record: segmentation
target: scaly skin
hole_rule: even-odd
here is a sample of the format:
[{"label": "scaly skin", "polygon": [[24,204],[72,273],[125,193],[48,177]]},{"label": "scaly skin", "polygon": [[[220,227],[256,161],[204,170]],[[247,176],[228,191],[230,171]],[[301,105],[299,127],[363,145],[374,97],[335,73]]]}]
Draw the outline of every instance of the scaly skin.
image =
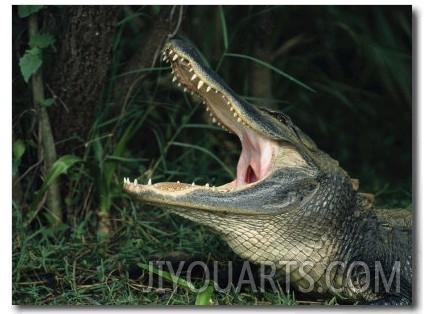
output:
[{"label": "scaly skin", "polygon": [[179,40],[170,40],[165,46],[163,53],[165,61],[171,63],[174,79],[201,98],[213,116],[213,121],[238,136],[242,144],[242,153],[237,166],[236,180],[219,187],[200,186],[192,184],[166,182],[142,184],[125,179],[123,188],[132,198],[146,203],[157,204],[172,212],[209,227],[218,232],[238,255],[255,263],[267,263],[273,265],[279,273],[284,274],[295,288],[305,292],[320,295],[336,295],[345,303],[382,304],[411,304],[411,213],[400,211],[378,211],[373,209],[371,195],[357,193],[358,182],[350,177],[332,158],[317,148],[314,142],[295,125],[286,114],[258,108],[242,99],[231,90],[215,72],[203,65],[194,49],[189,43]]}]

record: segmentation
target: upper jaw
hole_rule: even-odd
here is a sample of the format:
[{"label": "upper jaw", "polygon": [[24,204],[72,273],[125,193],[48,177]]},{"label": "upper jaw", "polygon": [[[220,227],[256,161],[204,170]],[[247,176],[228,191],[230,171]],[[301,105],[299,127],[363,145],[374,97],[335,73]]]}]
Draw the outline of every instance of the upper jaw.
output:
[{"label": "upper jaw", "polygon": [[287,140],[292,141],[291,135],[277,120],[272,118],[269,114],[246,101],[231,90],[218,74],[209,67],[203,64],[201,59],[192,46],[185,41],[173,39],[167,42],[163,50],[163,60],[171,65],[172,71],[173,81],[187,90],[201,98],[207,109],[211,114],[213,123],[226,128],[236,134],[241,138],[243,133],[246,129],[250,129],[264,137],[271,140]]},{"label": "upper jaw", "polygon": [[278,143],[258,130],[256,126],[256,119],[262,112],[236,95],[216,73],[205,66],[201,66],[201,61],[197,54],[185,42],[178,40],[172,40],[166,44],[163,53],[163,60],[169,63],[172,69],[173,80],[202,99],[214,123],[237,135],[242,145],[242,152],[238,162],[236,180],[225,186],[236,188],[255,182],[264,178],[270,170],[273,158],[278,148]]},{"label": "upper jaw", "polygon": [[244,107],[252,105],[242,103],[244,101],[238,97],[216,73],[206,66],[201,65],[201,60],[192,48],[185,41],[177,40],[170,40],[165,46],[163,50],[163,60],[171,64],[173,79],[179,86],[183,86],[184,91],[189,91],[202,99],[203,103],[212,118],[212,122],[236,134],[242,139],[244,129],[248,128],[252,128]]}]

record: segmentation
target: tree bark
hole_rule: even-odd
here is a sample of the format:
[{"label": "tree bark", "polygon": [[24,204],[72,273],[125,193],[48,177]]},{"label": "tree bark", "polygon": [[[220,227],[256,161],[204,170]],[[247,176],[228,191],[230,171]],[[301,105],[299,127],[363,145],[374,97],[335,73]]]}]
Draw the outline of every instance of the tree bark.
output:
[{"label": "tree bark", "polygon": [[86,141],[96,113],[96,108],[102,92],[112,56],[112,49],[117,17],[120,11],[118,6],[75,6],[70,9],[69,24],[64,36],[57,61],[53,69],[50,81],[50,85],[57,100],[56,104],[52,108],[52,119],[54,127],[54,136],[58,142],[57,147],[59,155],[71,153],[82,156],[84,149],[83,143]]}]

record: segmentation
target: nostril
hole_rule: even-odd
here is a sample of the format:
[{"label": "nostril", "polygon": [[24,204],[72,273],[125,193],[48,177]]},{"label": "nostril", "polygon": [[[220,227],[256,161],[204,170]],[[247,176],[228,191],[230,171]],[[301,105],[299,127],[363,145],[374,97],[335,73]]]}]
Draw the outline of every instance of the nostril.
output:
[{"label": "nostril", "polygon": [[249,165],[246,172],[245,181],[247,183],[253,183],[259,180],[257,178],[255,173],[252,167]]}]

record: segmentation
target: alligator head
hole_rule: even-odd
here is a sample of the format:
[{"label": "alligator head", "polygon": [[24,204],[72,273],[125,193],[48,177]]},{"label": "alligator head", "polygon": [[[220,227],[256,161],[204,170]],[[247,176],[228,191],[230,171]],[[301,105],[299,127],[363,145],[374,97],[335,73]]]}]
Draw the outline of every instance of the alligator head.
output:
[{"label": "alligator head", "polygon": [[216,73],[204,65],[192,45],[185,41],[174,39],[165,44],[162,59],[171,64],[174,81],[178,81],[184,88],[197,94],[203,101],[214,122],[237,135],[241,142],[242,150],[236,169],[236,179],[224,185],[216,187],[202,186],[177,182],[161,182],[144,184],[137,184],[126,179],[124,183],[124,190],[136,198],[145,202],[180,208],[181,207],[217,213],[239,213],[247,215],[255,215],[276,214],[294,207],[300,208],[318,193],[319,179],[330,175],[335,178],[337,174],[346,181],[351,179],[340,169],[337,162],[318,149],[313,141],[294,124],[288,116],[283,113],[256,107],[235,94]]},{"label": "alligator head", "polygon": [[[343,256],[348,249],[347,240],[356,201],[355,185],[345,171],[340,168],[338,162],[317,148],[313,141],[295,125],[287,115],[275,111],[259,108],[236,95],[218,75],[203,63],[192,45],[185,41],[173,39],[167,42],[163,50],[163,60],[171,65],[174,81],[178,81],[183,87],[199,96],[212,116],[213,121],[236,135],[241,142],[242,150],[236,169],[236,179],[219,187],[213,187],[177,182],[161,182],[142,184],[125,179],[123,188],[132,198],[147,203],[159,205],[174,213],[210,227],[219,232],[237,254],[254,262],[270,261],[280,268],[284,268],[287,261],[293,261],[298,265],[309,262],[304,270],[313,279],[316,293],[326,292],[324,272],[330,262]],[[287,268],[286,273],[292,282],[302,288],[313,284],[291,268]],[[336,273],[333,280],[341,282]]]}]

